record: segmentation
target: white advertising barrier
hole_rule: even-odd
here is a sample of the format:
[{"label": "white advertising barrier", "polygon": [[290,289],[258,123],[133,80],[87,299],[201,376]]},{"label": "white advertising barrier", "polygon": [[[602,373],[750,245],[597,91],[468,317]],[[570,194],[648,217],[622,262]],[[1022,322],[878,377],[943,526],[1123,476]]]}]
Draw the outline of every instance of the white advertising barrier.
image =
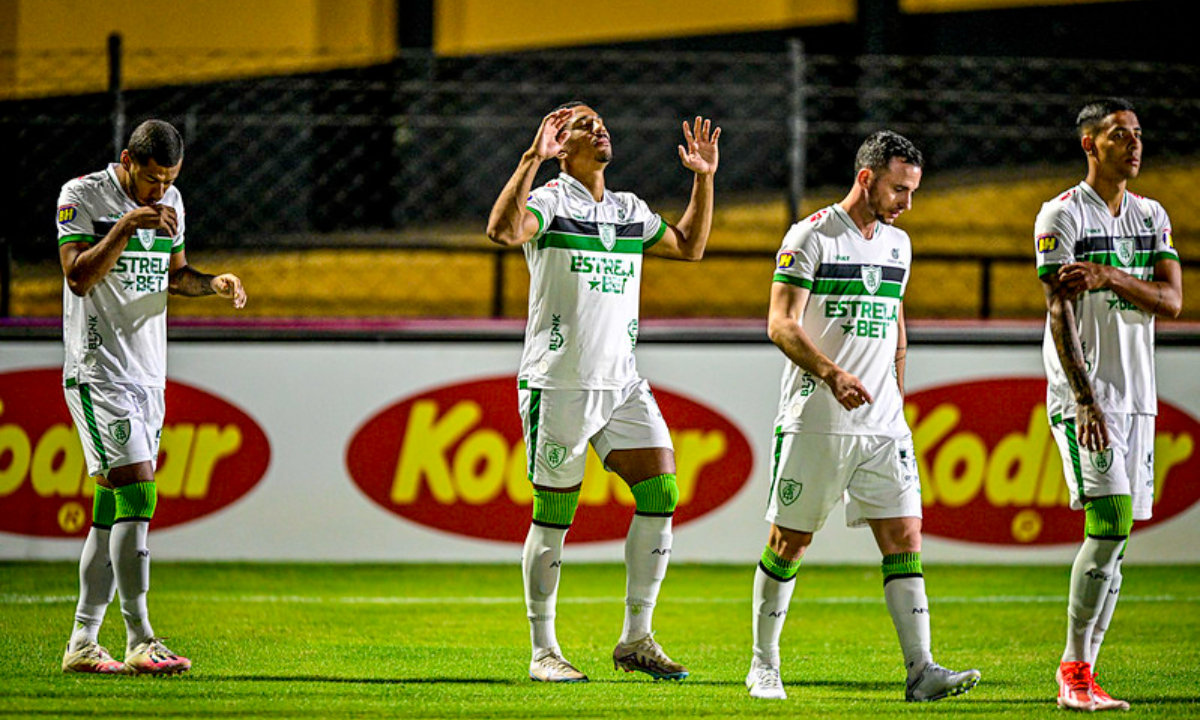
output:
[{"label": "white advertising barrier", "polygon": [[[379,561],[517,561],[529,520],[531,496],[516,400],[517,343],[176,343],[171,344],[167,413],[158,468],[159,501],[151,538],[157,559]],[[925,509],[925,559],[932,562],[1068,563],[1082,534],[1082,514],[1068,510],[1061,463],[1046,424],[1040,350],[1034,346],[923,347],[909,349],[907,411],[917,450]],[[760,555],[768,528],[762,518],[770,486],[772,435],[782,358],[772,345],[762,344],[646,344],[638,349],[640,371],[652,384],[675,441],[681,493],[673,554],[677,561],[753,564]],[[61,346],[51,342],[17,342],[0,346],[0,559],[76,559],[90,520],[92,488],[60,389]],[[1200,390],[1194,349],[1165,347],[1159,350],[1160,408],[1155,454],[1158,490],[1154,521],[1138,526],[1126,557],[1134,563],[1196,562],[1200,545]],[[568,557],[576,561],[619,561],[633,497],[593,456],[590,460],[576,520],[568,537]],[[870,531],[847,530],[839,507],[818,534],[805,562],[878,562]]]}]

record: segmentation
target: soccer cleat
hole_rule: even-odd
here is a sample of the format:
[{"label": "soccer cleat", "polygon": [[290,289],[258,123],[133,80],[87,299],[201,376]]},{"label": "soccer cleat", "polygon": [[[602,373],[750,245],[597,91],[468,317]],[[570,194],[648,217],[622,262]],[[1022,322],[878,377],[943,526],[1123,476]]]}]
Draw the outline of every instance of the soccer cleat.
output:
[{"label": "soccer cleat", "polygon": [[656,679],[682,680],[690,674],[687,668],[669,658],[658,643],[654,641],[652,633],[632,643],[619,643],[613,651],[614,669],[629,672],[640,671]]},{"label": "soccer cleat", "polygon": [[542,682],[556,682],[567,683],[588,681],[588,677],[573,666],[554,650],[544,650],[530,663],[529,676],[531,680]]},{"label": "soccer cleat", "polygon": [[71,651],[69,643],[64,654],[62,665],[62,672],[67,673],[121,674],[125,672],[125,665],[111,657],[108,651],[93,640],[75,651]]},{"label": "soccer cleat", "polygon": [[760,664],[756,658],[752,663],[750,670],[746,676],[745,683],[751,697],[760,699],[781,700],[787,699],[787,695],[783,686],[780,675],[779,668],[768,665]]},{"label": "soccer cleat", "polygon": [[127,673],[133,675],[175,675],[189,670],[191,666],[190,660],[175,654],[165,646],[160,638],[152,638],[140,644],[127,654],[125,658],[125,668]]},{"label": "soccer cleat", "polygon": [[906,702],[922,702],[933,701],[965,693],[974,687],[980,681],[981,673],[975,669],[957,672],[948,669],[930,661],[915,680],[909,680],[906,689]]},{"label": "soccer cleat", "polygon": [[1092,712],[1097,708],[1093,691],[1093,680],[1089,663],[1078,661],[1060,663],[1059,669],[1056,674],[1058,686],[1057,704],[1059,708]]},{"label": "soccer cleat", "polygon": [[1126,701],[1115,699],[1102,689],[1097,681],[1098,673],[1092,672],[1092,692],[1095,703],[1095,711],[1118,710],[1130,710],[1130,704]]}]

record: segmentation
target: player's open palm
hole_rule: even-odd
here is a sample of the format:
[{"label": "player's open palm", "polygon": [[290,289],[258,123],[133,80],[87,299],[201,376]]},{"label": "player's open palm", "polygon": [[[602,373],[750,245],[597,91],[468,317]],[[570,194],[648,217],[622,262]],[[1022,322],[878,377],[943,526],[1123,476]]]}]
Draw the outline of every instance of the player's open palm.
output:
[{"label": "player's open palm", "polygon": [[533,145],[532,149],[540,160],[547,160],[556,156],[563,150],[567,135],[566,126],[573,112],[573,108],[564,108],[555,111],[544,117]]},{"label": "player's open palm", "polygon": [[686,146],[682,145],[677,146],[682,164],[688,169],[698,174],[710,174],[715,173],[719,160],[718,140],[721,132],[720,127],[712,128],[711,120],[697,116],[694,121],[694,127],[690,127],[687,122],[682,123]]}]

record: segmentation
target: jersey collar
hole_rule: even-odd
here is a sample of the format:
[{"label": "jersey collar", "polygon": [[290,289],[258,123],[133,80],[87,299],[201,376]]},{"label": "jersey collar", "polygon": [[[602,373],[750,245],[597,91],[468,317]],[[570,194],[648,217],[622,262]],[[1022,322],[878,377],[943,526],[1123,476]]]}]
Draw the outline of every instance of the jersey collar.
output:
[{"label": "jersey collar", "polygon": [[[594,204],[598,203],[592,196],[589,190],[579,181],[565,172],[560,172],[558,178],[568,194],[574,197],[574,199]],[[606,188],[605,193],[605,197],[607,197],[608,191]]]},{"label": "jersey collar", "polygon": [[[842,207],[840,203],[834,203],[832,206],[833,212],[844,225],[856,236],[860,239],[866,242],[872,242],[864,236],[846,210]],[[882,224],[876,221],[876,229],[873,240],[878,238]]]},{"label": "jersey collar", "polygon": [[[1091,202],[1102,208],[1106,216],[1111,217],[1111,213],[1108,208],[1107,204],[1098,194],[1093,187],[1088,184],[1085,179],[1079,185],[1082,194]],[[1124,191],[1122,198],[1120,211],[1116,217],[1119,218],[1124,215],[1129,201],[1129,191]]]}]

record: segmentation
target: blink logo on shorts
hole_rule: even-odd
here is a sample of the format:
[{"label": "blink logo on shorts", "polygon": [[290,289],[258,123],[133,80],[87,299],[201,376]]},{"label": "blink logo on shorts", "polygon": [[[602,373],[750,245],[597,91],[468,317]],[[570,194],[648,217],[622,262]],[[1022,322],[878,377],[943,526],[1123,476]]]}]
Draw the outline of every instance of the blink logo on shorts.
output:
[{"label": "blink logo on shorts", "polygon": [[777,264],[777,269],[789,269],[793,267],[795,263],[795,257],[793,252],[781,252],[778,257]]},{"label": "blink logo on shorts", "polygon": [[1058,248],[1058,239],[1056,235],[1052,234],[1045,234],[1037,237],[1036,243],[1038,252],[1043,254],[1054,250]]}]

